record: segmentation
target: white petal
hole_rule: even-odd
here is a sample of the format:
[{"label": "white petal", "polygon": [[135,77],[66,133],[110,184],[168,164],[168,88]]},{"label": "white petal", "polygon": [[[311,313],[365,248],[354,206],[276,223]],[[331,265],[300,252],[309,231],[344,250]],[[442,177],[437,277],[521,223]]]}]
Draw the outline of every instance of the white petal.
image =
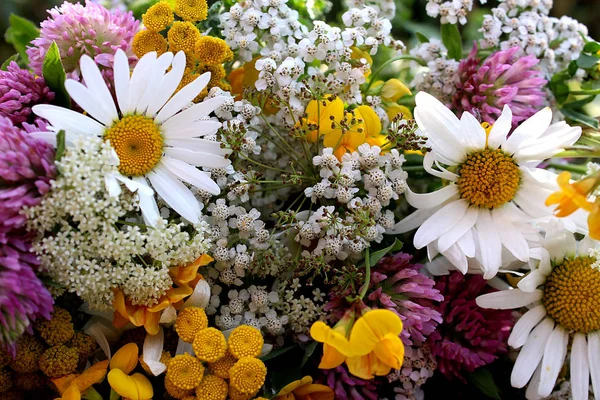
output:
[{"label": "white petal", "polygon": [[538,392],[542,397],[546,397],[550,395],[556,383],[556,380],[565,360],[569,338],[568,333],[559,325],[557,325],[547,340],[542,361],[540,382]]},{"label": "white petal", "polygon": [[159,332],[155,335],[146,334],[143,346],[143,359],[154,376],[158,376],[166,370],[166,365],[160,362],[164,345],[164,333],[162,327],[160,327]]},{"label": "white petal", "polygon": [[600,393],[600,332],[596,331],[588,334],[588,360],[593,390],[596,395]]},{"label": "white petal", "polygon": [[502,146],[503,150],[510,154],[514,154],[520,146],[523,141],[538,138],[543,134],[550,125],[552,118],[552,112],[550,108],[546,107],[529,118],[518,126]]},{"label": "white petal", "polygon": [[176,116],[164,123],[161,127],[164,136],[166,140],[179,139],[185,139],[214,134],[222,125],[220,122],[211,120],[202,119],[191,122],[186,120],[180,123],[175,120]]},{"label": "white petal", "polygon": [[65,83],[65,88],[73,100],[85,111],[91,116],[106,126],[111,126],[115,119],[105,108],[92,91],[79,82],[68,78]]},{"label": "white petal", "polygon": [[470,229],[461,237],[459,239],[457,243],[456,243],[461,251],[466,255],[464,256],[471,258],[475,257],[476,253],[476,246],[473,234],[473,229]]},{"label": "white petal", "polygon": [[231,150],[222,148],[220,142],[205,139],[195,138],[179,139],[166,139],[165,144],[171,147],[176,148],[180,148],[192,151],[199,152],[214,154],[224,156],[231,153]]},{"label": "white petal", "polygon": [[264,344],[261,350],[259,357],[264,357],[269,354],[272,350],[273,349],[273,345],[271,344]]},{"label": "white petal", "polygon": [[[439,164],[436,159],[436,155],[432,152],[428,152],[424,157],[423,162],[423,166],[426,172],[434,176],[444,179],[449,180],[454,182],[458,179],[458,175],[442,167]],[[434,161],[439,170],[433,168]]]},{"label": "white petal", "polygon": [[523,315],[519,319],[515,324],[508,339],[508,345],[516,349],[519,348],[525,344],[533,328],[545,317],[546,313],[545,307],[541,304],[529,310]]},{"label": "white petal", "polygon": [[114,103],[113,97],[108,89],[96,63],[88,56],[85,55],[80,58],[80,70],[86,86],[97,98],[98,102],[106,111],[112,120],[116,120],[118,117],[117,110]]},{"label": "white petal", "polygon": [[176,321],[177,317],[177,311],[174,306],[170,304],[169,306],[162,311],[159,322],[161,324],[170,324]]},{"label": "white petal", "polygon": [[542,359],[547,339],[553,331],[554,323],[551,318],[546,318],[533,330],[518,356],[511,374],[511,383],[513,387],[520,388],[524,387],[530,379]]},{"label": "white petal", "polygon": [[195,97],[202,92],[210,80],[211,72],[206,72],[184,87],[175,94],[165,105],[156,116],[155,120],[157,123],[161,123],[173,116],[189,104],[190,104]]},{"label": "white petal", "polygon": [[208,306],[211,296],[211,292],[209,284],[204,279],[200,279],[197,283],[191,296],[188,297],[184,303],[184,307],[199,307],[204,309]]},{"label": "white petal", "polygon": [[453,113],[438,100],[432,96],[424,92],[419,92],[416,96],[416,107],[414,111],[414,116],[417,123],[427,138],[432,148],[439,156],[443,158],[446,164],[459,164],[465,159],[466,155],[463,143],[461,139],[461,132],[459,120]]},{"label": "white petal", "polygon": [[109,343],[107,338],[107,334],[114,328],[109,327],[101,321],[96,321],[91,324],[83,329],[85,333],[94,338],[109,360],[111,359],[111,351]]},{"label": "white petal", "polygon": [[454,244],[447,250],[442,255],[449,260],[453,266],[464,274],[468,273],[469,264],[468,266],[468,261],[465,254],[461,250],[457,244]]},{"label": "white petal", "polygon": [[546,132],[539,138],[522,142],[518,149],[514,154],[514,158],[519,162],[532,161],[541,161],[551,157],[563,150],[563,149],[572,145],[578,140],[581,135],[581,127],[571,127],[564,122],[550,126]]},{"label": "white petal", "polygon": [[440,252],[443,253],[452,245],[462,238],[464,235],[468,233],[475,224],[478,218],[479,212],[476,207],[469,207],[462,219],[455,224],[449,231],[440,236],[437,244]]},{"label": "white petal", "polygon": [[149,82],[153,75],[154,65],[157,62],[156,57],[156,52],[149,52],[142,57],[137,63],[134,69],[129,82],[128,101],[128,108],[125,110],[121,110],[123,114],[133,113],[137,105],[145,94],[146,89],[149,84]]},{"label": "white petal", "polygon": [[526,240],[513,224],[504,209],[504,207],[492,210],[491,212],[495,226],[503,246],[513,254],[519,261],[527,262],[529,258],[529,246]]},{"label": "white petal", "polygon": [[573,400],[587,400],[589,395],[589,383],[590,375],[588,359],[588,348],[585,335],[580,333],[575,333],[571,350],[570,371],[570,380]]},{"label": "white petal", "polygon": [[385,232],[388,234],[398,234],[407,232],[415,229],[422,225],[438,208],[433,209],[419,209],[414,212],[395,224],[394,228],[393,228]]},{"label": "white petal", "polygon": [[477,235],[479,243],[479,247],[481,254],[481,263],[484,270],[484,279],[490,279],[495,276],[502,263],[502,246],[501,241],[493,221],[489,210],[480,208],[479,217],[476,224]]},{"label": "white petal", "polygon": [[[143,192],[138,192],[140,209],[146,225],[155,226],[160,218],[160,213],[156,201],[154,197],[154,193],[150,194]],[[140,176],[141,177],[134,177],[133,180],[140,185],[149,186],[145,178]]]},{"label": "white petal", "polygon": [[482,295],[476,298],[476,302],[479,307],[494,309],[513,309],[523,307],[533,303],[542,299],[543,295],[543,290],[537,290],[533,292],[526,292],[516,289],[511,290],[508,290],[490,293]]},{"label": "white petal", "polygon": [[124,51],[122,49],[118,49],[114,57],[113,71],[115,92],[121,113],[126,114],[130,112],[129,101],[130,70],[128,58]]},{"label": "white petal", "polygon": [[160,109],[174,93],[180,83],[184,73],[186,64],[184,51],[180,51],[175,56],[173,61],[171,70],[165,74],[161,81],[156,93],[151,99],[146,112],[146,115],[153,118]]},{"label": "white petal", "polygon": [[485,131],[479,122],[473,115],[468,112],[463,112],[460,121],[461,134],[462,134],[461,138],[465,143],[467,152],[471,152],[471,151],[485,148],[486,144],[486,133]]},{"label": "white petal", "polygon": [[[169,104],[169,103],[161,110],[155,119],[156,124],[164,121],[162,127],[163,131],[175,131],[179,129],[195,128],[194,123],[206,117],[227,100],[227,96],[218,96],[213,98],[207,99],[188,108],[171,117],[167,120],[163,119],[159,119],[163,111]],[[215,133],[220,126],[216,126],[215,124],[208,124],[198,128],[203,130],[202,136],[203,135]]]},{"label": "white petal", "polygon": [[487,140],[487,146],[493,149],[497,149],[506,139],[509,133],[512,126],[512,112],[508,105],[505,105],[501,115],[496,121],[493,125]]},{"label": "white petal", "polygon": [[417,231],[414,238],[414,246],[418,249],[425,247],[428,244],[437,239],[443,234],[450,230],[453,226],[461,220],[465,214],[468,208],[468,204],[464,199],[460,199],[446,205],[435,213],[426,221],[421,226]]},{"label": "white petal", "polygon": [[541,365],[536,368],[536,369],[530,382],[526,389],[525,396],[527,400],[540,400],[543,398],[538,392],[539,385],[541,376]]},{"label": "white petal", "polygon": [[210,168],[225,168],[231,164],[230,160],[218,155],[200,152],[194,152],[189,150],[178,148],[165,148],[164,153],[168,156],[184,161],[192,165]]},{"label": "white petal", "polygon": [[458,189],[457,185],[450,184],[434,192],[421,194],[415,193],[409,188],[406,189],[405,195],[407,202],[414,207],[420,209],[431,209],[440,206],[448,200],[455,196],[458,198]]},{"label": "white petal", "polygon": [[525,292],[531,292],[537,289],[538,287],[546,282],[547,276],[543,274],[540,270],[533,270],[522,279],[519,282],[517,286],[521,290]]},{"label": "white petal", "polygon": [[159,166],[147,175],[153,187],[156,191],[167,204],[180,215],[188,221],[194,224],[199,222],[201,214],[201,209],[200,204],[190,190],[182,183],[178,179]]},{"label": "white petal", "polygon": [[45,105],[36,105],[31,109],[35,114],[49,121],[50,124],[55,131],[63,130],[68,134],[86,135],[103,136],[105,129],[105,127],[86,115],[64,108],[52,105],[43,104]]},{"label": "white petal", "polygon": [[199,170],[195,167],[189,164],[179,160],[166,156],[161,159],[161,164],[170,172],[182,180],[200,189],[208,192],[213,195],[217,195],[220,194],[220,187],[210,178],[210,174]]},{"label": "white petal", "polygon": [[184,340],[179,339],[178,342],[176,350],[176,355],[187,353],[193,356],[195,353],[194,354],[192,343],[188,343],[183,341]]},{"label": "white petal", "polygon": [[172,53],[165,53],[158,58],[152,65],[152,70],[147,72],[149,76],[148,77],[146,87],[142,88],[143,92],[135,105],[134,113],[139,114],[145,114],[149,104],[151,103],[158,92],[161,83],[165,75],[166,68],[165,63],[170,57],[162,58],[168,55],[172,55]]},{"label": "white petal", "polygon": [[115,176],[111,174],[107,174],[106,176],[105,174],[105,185],[107,189],[108,193],[110,197],[118,197],[121,193],[121,188],[119,182],[115,177]]},{"label": "white petal", "polygon": [[146,196],[153,196],[154,192],[150,186],[149,186],[145,180],[141,181],[134,178],[132,179],[127,178],[119,174],[115,174],[115,178],[126,185],[127,188],[132,192],[137,192],[138,194],[142,194]]}]

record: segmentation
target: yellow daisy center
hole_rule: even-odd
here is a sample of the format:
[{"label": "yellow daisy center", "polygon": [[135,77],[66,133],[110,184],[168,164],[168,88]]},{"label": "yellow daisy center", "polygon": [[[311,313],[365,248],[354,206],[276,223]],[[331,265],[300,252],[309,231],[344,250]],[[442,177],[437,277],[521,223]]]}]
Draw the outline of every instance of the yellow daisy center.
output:
[{"label": "yellow daisy center", "polygon": [[549,316],[553,318],[557,323],[567,330],[586,334],[590,332],[600,330],[600,270],[590,267],[597,259],[590,257],[579,257],[571,260],[566,260],[560,265],[553,269],[546,282],[542,301]]},{"label": "yellow daisy center", "polygon": [[177,21],[173,23],[167,34],[169,45],[169,50],[174,53],[175,53],[181,50],[189,54],[193,53],[196,42],[201,36],[200,32],[196,26],[190,22]]},{"label": "yellow daisy center", "polygon": [[226,61],[230,61],[233,57],[233,53],[225,41],[219,38],[208,36],[203,36],[195,43],[195,53],[200,62],[205,64],[212,65],[220,64]]},{"label": "yellow daisy center", "polygon": [[230,385],[243,394],[254,394],[263,386],[266,377],[267,370],[263,362],[257,358],[249,357],[244,357],[239,360],[236,363],[230,370]]},{"label": "yellow daisy center", "polygon": [[204,368],[201,361],[187,353],[176,356],[170,360],[167,369],[166,379],[170,381],[172,384],[180,389],[187,390],[194,389],[202,380],[204,373]]},{"label": "yellow daisy center", "polygon": [[461,198],[468,201],[470,205],[490,209],[501,206],[513,199],[519,187],[520,179],[520,170],[513,158],[502,151],[486,148],[467,155],[467,160],[459,166],[457,172],[459,176],[457,182]]},{"label": "yellow daisy center", "polygon": [[244,357],[258,357],[261,353],[264,342],[261,332],[257,329],[247,325],[240,325],[231,332],[227,342],[231,354],[238,359]]},{"label": "yellow daisy center", "polygon": [[159,129],[152,119],[139,115],[133,115],[124,117],[108,129],[104,135],[104,139],[110,141],[111,145],[116,152],[120,160],[119,171],[126,176],[141,176],[146,174],[152,170],[160,160],[162,156],[163,146],[163,139]]},{"label": "yellow daisy center", "polygon": [[212,327],[201,330],[196,333],[193,345],[194,352],[197,358],[203,361],[210,362],[215,362],[223,357],[227,350],[227,342],[222,332]]}]

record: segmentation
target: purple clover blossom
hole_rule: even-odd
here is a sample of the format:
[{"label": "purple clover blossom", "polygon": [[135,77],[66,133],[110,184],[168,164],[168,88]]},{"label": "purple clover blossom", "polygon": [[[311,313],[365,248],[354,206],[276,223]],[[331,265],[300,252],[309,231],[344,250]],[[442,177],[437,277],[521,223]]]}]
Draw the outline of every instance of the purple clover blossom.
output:
[{"label": "purple clover blossom", "polygon": [[118,10],[108,11],[105,7],[87,0],[85,5],[66,2],[61,5],[48,11],[50,17],[41,23],[40,37],[32,41],[32,46],[27,49],[30,65],[34,72],[41,76],[43,60],[52,43],[56,42],[60,53],[62,62],[68,77],[80,81],[79,62],[81,56],[85,54],[91,57],[99,65],[107,84],[112,85],[112,68],[114,53],[121,48],[131,59],[135,60],[131,46],[133,38],[139,27],[139,22],[134,17],[132,12],[125,12]]},{"label": "purple clover blossom", "polygon": [[31,109],[34,105],[50,103],[54,100],[55,94],[47,87],[43,78],[35,75],[29,71],[21,68],[13,60],[9,65],[6,71],[0,71],[0,116],[7,117],[16,125],[27,123],[34,123],[37,119]]},{"label": "purple clover blossom", "polygon": [[328,386],[334,390],[335,395],[335,399],[342,400],[375,400],[379,399],[377,391],[381,381],[373,379],[371,380],[365,380],[351,375],[343,364],[333,369],[325,370],[321,370],[323,377],[318,381]]},{"label": "purple clover blossom", "polygon": [[386,308],[397,313],[403,322],[403,329],[400,336],[405,345],[421,344],[442,320],[441,314],[435,309],[435,302],[443,300],[443,296],[434,288],[435,282],[419,272],[423,266],[419,264],[411,264],[412,255],[404,253],[398,253],[394,255],[382,258],[372,269],[371,275],[370,292],[367,298],[369,300],[368,305],[374,308]]},{"label": "purple clover blossom", "polygon": [[56,168],[54,162],[54,149],[47,143],[34,138],[27,133],[15,127],[10,119],[0,116],[0,244],[7,244],[10,238],[21,241],[24,234],[26,218],[21,212],[23,208],[37,205],[41,201],[41,197],[50,190],[50,182],[56,175]]},{"label": "purple clover blossom", "polygon": [[449,379],[454,378],[464,381],[463,373],[473,371],[478,368],[493,362],[499,355],[507,352],[507,341],[515,321],[511,310],[504,310],[484,309],[477,306],[475,299],[480,295],[496,291],[490,287],[481,275],[463,275],[459,272],[455,271],[449,275],[436,278],[436,287],[444,297],[444,301],[440,304],[439,309],[443,317],[443,321],[429,337],[427,342],[438,364],[438,370]]},{"label": "purple clover blossom", "polygon": [[542,72],[534,68],[540,62],[533,54],[522,57],[514,57],[520,50],[519,46],[495,52],[482,63],[477,57],[477,47],[475,46],[467,58],[460,62],[458,73],[459,78],[453,98],[451,107],[460,115],[465,111],[474,115],[482,122],[493,124],[501,114],[503,107],[507,104],[511,109],[513,116],[512,122],[514,126],[533,115],[544,105],[546,96],[543,90],[544,85],[548,82],[543,77]]}]

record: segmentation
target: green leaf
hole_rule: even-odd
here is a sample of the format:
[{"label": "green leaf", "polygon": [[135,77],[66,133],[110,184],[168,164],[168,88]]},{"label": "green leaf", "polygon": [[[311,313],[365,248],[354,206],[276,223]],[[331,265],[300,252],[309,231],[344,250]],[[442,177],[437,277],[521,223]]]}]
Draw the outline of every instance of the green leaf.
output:
[{"label": "green leaf", "polygon": [[64,130],[60,130],[57,134],[57,145],[55,155],[55,161],[60,161],[62,158],[64,154],[65,150],[65,132]]},{"label": "green leaf", "polygon": [[579,59],[576,60],[577,66],[583,69],[588,69],[593,67],[600,61],[600,57],[585,54],[581,54],[579,58]]},{"label": "green leaf", "polygon": [[13,14],[11,14],[9,18],[9,23],[10,27],[6,30],[4,37],[7,42],[13,45],[24,61],[28,64],[28,58],[26,52],[27,47],[32,40],[36,39],[39,35],[39,29],[34,23],[26,19]]},{"label": "green leaf", "polygon": [[569,102],[564,104],[563,107],[566,108],[574,109],[578,109],[587,104],[588,104],[593,101],[596,97],[596,95],[592,95],[580,100]]},{"label": "green leaf", "polygon": [[575,61],[571,61],[568,66],[567,72],[571,77],[574,76],[578,69],[577,62]]},{"label": "green leaf", "polygon": [[564,103],[567,99],[571,90],[569,88],[565,83],[561,82],[553,86],[553,90],[552,90],[557,100],[560,104]]},{"label": "green leaf", "polygon": [[462,58],[462,41],[460,33],[457,24],[441,24],[441,35],[442,41],[445,46],[448,50],[448,57],[452,59],[459,60]]},{"label": "green leaf", "polygon": [[429,39],[423,34],[419,32],[415,32],[415,34],[420,43],[428,43],[429,41]]},{"label": "green leaf", "polygon": [[284,347],[274,350],[273,350],[266,355],[260,358],[263,362],[277,357],[297,347],[296,345],[292,345]]},{"label": "green leaf", "polygon": [[120,400],[121,398],[121,397],[115,390],[111,388],[110,396],[109,399],[112,400]]},{"label": "green leaf", "polygon": [[491,373],[487,369],[483,368],[479,368],[474,371],[468,374],[468,378],[471,383],[476,387],[485,395],[490,398],[494,399],[501,400],[500,391],[495,382]]},{"label": "green leaf", "polygon": [[591,41],[587,43],[586,43],[583,49],[585,53],[597,53],[599,50],[600,52],[600,43]]},{"label": "green leaf", "polygon": [[566,118],[578,123],[588,126],[594,129],[598,130],[599,124],[598,119],[589,116],[580,112],[570,109],[566,108],[562,108],[561,111],[565,116]]},{"label": "green leaf", "polygon": [[315,341],[314,341],[305,346],[303,346],[304,353],[300,366],[300,368],[302,368],[310,358],[313,354],[319,343]]},{"label": "green leaf", "polygon": [[66,78],[66,74],[61,60],[59,50],[55,42],[53,42],[47,52],[43,62],[42,73],[48,87],[57,94],[55,100],[58,105],[59,105],[69,108],[71,104],[70,98],[64,86]]},{"label": "green leaf", "polygon": [[5,60],[0,67],[1,70],[6,71],[11,62],[13,61],[17,62],[19,58],[19,54],[17,53],[16,53]]},{"label": "green leaf", "polygon": [[400,240],[396,239],[395,239],[394,243],[386,248],[377,251],[372,253],[370,256],[370,261],[369,259],[370,266],[372,266],[376,265],[378,261],[386,255],[391,252],[399,251],[402,248],[403,244]]}]

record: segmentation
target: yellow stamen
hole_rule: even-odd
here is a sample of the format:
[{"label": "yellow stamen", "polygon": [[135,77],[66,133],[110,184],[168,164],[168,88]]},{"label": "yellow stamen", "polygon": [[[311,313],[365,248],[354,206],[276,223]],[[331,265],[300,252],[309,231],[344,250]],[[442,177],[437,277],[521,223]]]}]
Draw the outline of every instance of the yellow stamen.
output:
[{"label": "yellow stamen", "polygon": [[211,65],[221,64],[226,61],[231,61],[233,58],[233,53],[225,41],[219,38],[208,36],[203,36],[195,43],[195,50],[196,56],[201,63]]},{"label": "yellow stamen", "polygon": [[155,167],[162,157],[163,141],[160,130],[153,120],[144,116],[138,115],[133,115],[124,117],[113,125],[105,132],[104,139],[109,141],[116,152],[120,160],[119,171],[126,176],[141,176],[147,174]]},{"label": "yellow stamen", "polygon": [[208,6],[206,0],[176,0],[175,13],[180,17],[186,21],[192,21],[192,22],[205,20],[207,18]]},{"label": "yellow stamen", "polygon": [[132,48],[135,55],[139,58],[148,53],[156,50],[158,57],[167,51],[167,42],[165,38],[159,33],[153,31],[147,30],[140,30],[134,37],[132,44]]},{"label": "yellow stamen", "polygon": [[142,20],[144,25],[147,29],[152,31],[159,32],[165,29],[169,25],[173,22],[174,18],[171,8],[167,2],[162,1],[150,7],[145,14],[142,15]]},{"label": "yellow stamen", "polygon": [[490,209],[501,206],[513,199],[519,187],[520,179],[520,171],[516,163],[511,157],[500,150],[487,149],[477,151],[468,155],[466,161],[458,167],[458,172],[459,178],[457,181],[461,198],[465,199],[473,206],[481,207]]},{"label": "yellow stamen", "polygon": [[590,257],[579,257],[571,260],[567,260],[553,269],[547,280],[542,301],[549,316],[566,330],[586,334],[600,329],[600,270],[590,267],[597,259]]},{"label": "yellow stamen", "polygon": [[200,32],[196,26],[190,22],[175,21],[172,25],[168,32],[169,51],[175,53],[181,50],[189,54],[193,53],[196,41],[201,37]]}]

